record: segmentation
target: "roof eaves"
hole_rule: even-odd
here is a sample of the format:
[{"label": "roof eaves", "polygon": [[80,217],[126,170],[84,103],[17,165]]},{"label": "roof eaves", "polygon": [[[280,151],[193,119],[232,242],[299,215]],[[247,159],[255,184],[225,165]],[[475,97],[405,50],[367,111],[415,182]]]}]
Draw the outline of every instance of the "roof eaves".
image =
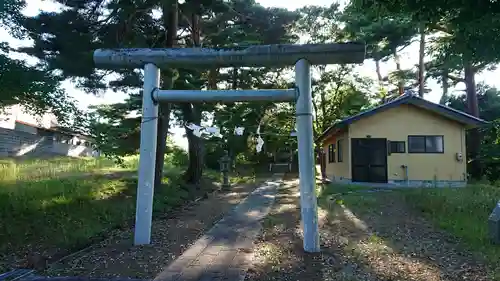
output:
[{"label": "roof eaves", "polygon": [[393,100],[368,110],[364,111],[335,123],[326,130],[318,137],[318,141],[322,141],[331,131],[333,129],[346,125],[348,125],[362,118],[368,117],[377,113],[378,112],[403,104],[411,104],[424,107],[430,110],[436,111],[442,115],[447,116],[465,124],[481,126],[482,125],[489,124],[489,122],[453,108],[432,102],[415,95],[409,94],[405,94]]},{"label": "roof eaves", "polygon": [[459,122],[469,125],[476,125],[481,126],[490,123],[478,117],[473,116],[469,114],[455,109],[447,106],[431,102],[419,97],[415,97],[409,101],[413,105],[425,107],[427,109],[435,111],[442,115],[447,116]]},{"label": "roof eaves", "polygon": [[412,97],[411,95],[403,95],[391,101],[375,107],[364,111],[352,116],[346,118],[340,121],[335,123],[326,130],[318,137],[317,141],[322,141],[331,130],[340,126],[348,125],[362,118],[370,116],[380,111],[380,110],[384,110],[399,105],[403,103]]}]

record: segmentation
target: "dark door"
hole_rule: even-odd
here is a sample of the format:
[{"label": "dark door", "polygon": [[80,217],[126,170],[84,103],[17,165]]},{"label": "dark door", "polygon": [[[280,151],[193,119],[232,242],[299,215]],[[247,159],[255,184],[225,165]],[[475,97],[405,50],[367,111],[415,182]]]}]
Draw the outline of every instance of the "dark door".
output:
[{"label": "dark door", "polygon": [[351,141],[351,147],[352,155],[351,159],[352,167],[352,182],[359,182],[387,183],[387,140],[380,138],[353,138]]}]

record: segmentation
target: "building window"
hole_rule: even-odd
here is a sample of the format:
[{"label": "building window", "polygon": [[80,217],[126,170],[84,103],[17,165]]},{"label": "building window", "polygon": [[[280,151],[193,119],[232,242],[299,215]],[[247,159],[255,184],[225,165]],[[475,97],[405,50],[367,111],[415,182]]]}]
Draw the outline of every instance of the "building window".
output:
[{"label": "building window", "polygon": [[389,146],[389,152],[392,153],[405,153],[406,151],[405,147],[406,147],[405,141],[390,141]]},{"label": "building window", "polygon": [[343,162],[343,140],[338,140],[337,143],[337,161],[339,162]]},{"label": "building window", "polygon": [[444,140],[443,136],[408,136],[408,153],[444,153]]},{"label": "building window", "polygon": [[330,144],[328,148],[328,162],[330,163],[334,163],[335,161],[335,144]]}]

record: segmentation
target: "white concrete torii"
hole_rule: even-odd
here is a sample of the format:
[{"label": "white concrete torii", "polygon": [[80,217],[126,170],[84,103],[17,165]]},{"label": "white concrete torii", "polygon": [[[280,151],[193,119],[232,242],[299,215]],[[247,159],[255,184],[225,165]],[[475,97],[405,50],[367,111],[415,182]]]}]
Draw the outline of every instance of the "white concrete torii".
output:
[{"label": "white concrete torii", "polygon": [[[126,68],[144,68],[144,86],[142,112],[139,170],[134,241],[135,245],[150,244],[154,187],[154,170],[156,151],[158,108],[158,102],[204,102],[271,101],[279,102],[296,101],[296,108],[298,139],[301,215],[303,223],[304,240],[303,245],[306,252],[320,252],[317,212],[317,200],[315,192],[315,158],[313,146],[311,78],[310,65],[362,63],[365,57],[366,46],[361,43],[334,43],[332,44],[277,45],[258,45],[240,49],[175,48],[167,49],[99,49],[94,52],[94,61],[97,67],[109,69]],[[196,68],[229,67],[260,67],[264,66],[281,67],[295,65],[295,78],[296,88],[285,90],[159,90],[160,80],[159,68]]]}]

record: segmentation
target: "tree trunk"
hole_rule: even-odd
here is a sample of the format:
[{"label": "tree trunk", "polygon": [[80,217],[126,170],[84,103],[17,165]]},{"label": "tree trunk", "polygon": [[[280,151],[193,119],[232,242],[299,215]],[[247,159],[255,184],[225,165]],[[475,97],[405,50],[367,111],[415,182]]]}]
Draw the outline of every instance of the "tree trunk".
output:
[{"label": "tree trunk", "polygon": [[[313,127],[314,139],[316,139],[327,128],[325,124],[326,124],[326,106],[324,101],[325,99],[324,91],[320,91],[320,99],[321,115],[322,117],[320,122],[318,117],[319,109],[317,104],[314,99],[314,93],[313,96],[313,104],[315,115],[316,113],[315,120],[316,118],[315,127],[313,123]],[[319,162],[321,170],[321,175],[323,179],[327,177],[324,168],[325,163],[323,163],[321,156],[321,142],[315,142],[315,151],[316,159],[319,159]]]},{"label": "tree trunk", "polygon": [[425,83],[424,78],[425,66],[424,62],[425,50],[425,24],[422,22],[420,26],[420,38],[419,59],[419,67],[418,78],[419,88],[418,92],[419,96],[423,98],[424,96],[424,87]]},{"label": "tree trunk", "polygon": [[[479,117],[479,112],[475,80],[475,72],[474,68],[471,63],[466,63],[464,69],[465,75],[464,75],[466,87],[466,92],[468,113],[473,116]],[[481,162],[478,157],[480,148],[481,138],[478,128],[469,130],[469,148],[468,146],[470,161],[471,159],[470,173],[473,178],[481,178]]]},{"label": "tree trunk", "polygon": [[448,98],[449,83],[448,78],[448,70],[449,69],[445,68],[442,73],[442,79],[441,77],[442,87],[442,96],[440,100],[440,104],[444,105],[446,102]]},{"label": "tree trunk", "polygon": [[374,59],[375,61],[376,71],[378,82],[379,88],[379,92],[381,99],[381,103],[385,103],[387,94],[384,89],[383,80],[383,79],[380,68],[380,60],[377,53],[375,58]]},{"label": "tree trunk", "polygon": [[[186,128],[186,132],[188,141],[188,146],[189,164],[187,169],[184,175],[184,179],[186,183],[196,185],[200,183],[203,172],[203,139],[194,135],[192,131]],[[185,121],[195,124],[201,124],[201,109],[199,104],[194,104],[186,103],[182,105],[182,109]]]},{"label": "tree trunk", "polygon": [[[168,134],[170,115],[170,104],[162,103],[159,107],[159,112],[156,155],[155,168],[155,173],[154,188],[160,188],[163,175],[164,163],[166,147],[166,141]],[[164,1],[162,6],[163,20],[163,26],[166,32],[166,38],[165,47],[168,48],[174,47],[177,35],[178,19],[178,5],[177,0],[171,1]],[[167,71],[165,75],[163,75],[163,89],[173,89],[173,79],[172,71]]]},{"label": "tree trunk", "polygon": [[[324,91],[320,91],[320,104],[322,120],[321,121],[321,128],[319,134],[323,133],[330,125],[327,121],[328,120],[326,117],[328,113],[327,112],[326,95],[325,97],[326,92]],[[316,123],[317,122],[320,120],[316,119]],[[317,110],[317,109],[318,108],[314,109]]]},{"label": "tree trunk", "polygon": [[169,122],[170,108],[170,104],[164,104],[159,107],[159,113],[157,139],[157,144],[155,166],[155,174],[154,185],[155,189],[161,187],[162,182],[164,165],[166,148],[166,140],[168,136]]},{"label": "tree trunk", "polygon": [[[195,136],[191,130],[186,129],[188,144],[189,165],[184,175],[185,182],[190,184],[197,185],[200,183],[203,172],[204,161],[203,156],[203,139]],[[201,125],[202,113],[201,104],[195,104],[186,103],[182,107],[184,118],[186,122]],[[193,47],[197,47],[200,46],[200,35],[199,16],[194,11],[191,18],[192,35]]]},{"label": "tree trunk", "polygon": [[472,65],[471,64],[467,64],[464,69],[465,74],[464,79],[465,77],[466,90],[467,102],[469,114],[473,115],[471,116],[479,117],[479,112],[477,96],[476,92],[475,75],[475,71]]},{"label": "tree trunk", "polygon": [[401,66],[399,56],[396,49],[394,49],[393,52],[395,59],[396,64],[396,68],[398,72],[398,91],[399,95],[403,95],[404,93],[404,85],[402,80],[400,76],[399,78],[399,75],[401,71]]},{"label": "tree trunk", "polygon": [[232,87],[230,87],[234,90],[236,90],[238,87],[238,68],[234,67],[232,73]]}]

